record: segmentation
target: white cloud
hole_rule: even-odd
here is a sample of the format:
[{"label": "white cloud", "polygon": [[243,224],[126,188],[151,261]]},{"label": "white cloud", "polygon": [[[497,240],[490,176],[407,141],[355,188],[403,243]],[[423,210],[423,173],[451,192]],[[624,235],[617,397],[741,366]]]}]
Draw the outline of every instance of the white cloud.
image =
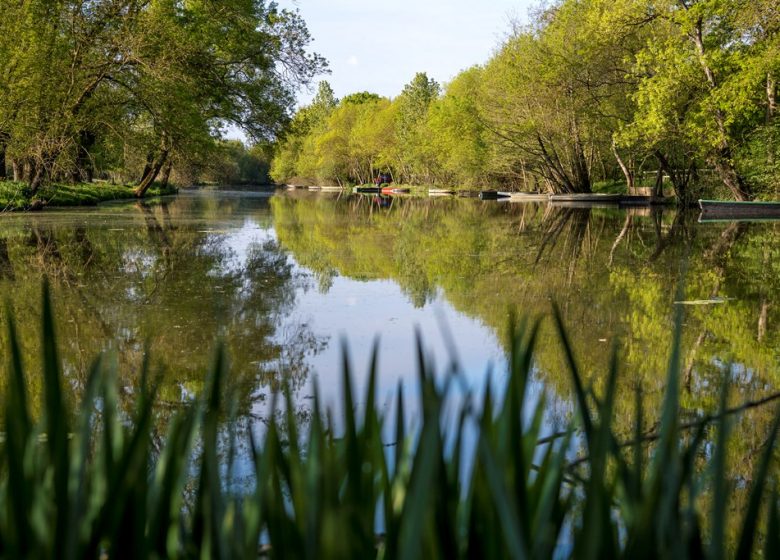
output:
[{"label": "white cloud", "polygon": [[357,57],[358,56],[352,55],[347,59],[347,64],[351,65],[352,66],[356,66],[360,63]]}]

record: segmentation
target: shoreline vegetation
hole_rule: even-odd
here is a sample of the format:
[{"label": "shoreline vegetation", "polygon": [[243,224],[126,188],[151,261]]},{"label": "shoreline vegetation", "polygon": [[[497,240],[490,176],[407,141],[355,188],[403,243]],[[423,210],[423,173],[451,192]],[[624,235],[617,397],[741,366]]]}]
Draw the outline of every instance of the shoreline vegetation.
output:
[{"label": "shoreline vegetation", "polygon": [[698,198],[727,198],[738,200],[777,198],[780,187],[780,121],[777,114],[777,84],[780,73],[780,16],[774,0],[609,0],[555,0],[533,10],[527,24],[515,24],[489,60],[461,72],[444,86],[419,71],[394,99],[363,91],[337,98],[329,84],[322,81],[312,102],[299,110],[275,146],[270,176],[280,184],[299,177],[317,184],[368,184],[378,173],[390,173],[396,183],[435,185],[439,187],[549,192],[553,194],[591,193],[602,184],[619,184],[622,194],[634,194],[637,188],[675,196],[680,206],[691,206]]},{"label": "shoreline vegetation", "polygon": [[[643,426],[641,387],[636,389],[637,412],[631,441],[621,440],[612,426],[620,359],[611,359],[599,390],[586,386],[560,315],[554,306],[552,320],[575,398],[569,428],[553,435],[542,432],[546,398],[528,400],[540,322],[510,319],[505,398],[495,400],[489,379],[481,389],[468,389],[455,362],[438,378],[417,336],[419,415],[407,431],[407,406],[400,386],[392,409],[380,413],[375,349],[365,395],[355,395],[346,356],[343,370],[341,411],[324,411],[315,385],[310,420],[298,418],[289,388],[275,391],[264,433],[240,432],[233,416],[226,356],[218,350],[202,394],[170,416],[167,435],[160,442],[150,435],[158,384],[146,359],[137,384],[135,409],[119,415],[116,361],[98,356],[77,400],[59,362],[50,297],[44,285],[42,321],[42,372],[26,372],[12,318],[7,318],[10,355],[5,393],[5,435],[0,452],[0,496],[6,508],[0,518],[3,555],[14,557],[96,558],[209,556],[215,558],[513,558],[749,558],[758,553],[775,559],[780,548],[780,515],[774,478],[774,444],[780,424],[779,409],[747,481],[728,478],[729,425],[748,407],[729,408],[729,377],[725,376],[719,407],[685,423],[680,398],[682,309],[678,305],[659,425]],[[247,487],[234,481],[239,450],[245,450],[254,482]]]},{"label": "shoreline vegetation", "polygon": [[[25,183],[8,181],[0,183],[0,212],[43,210],[45,208],[54,208],[84,206],[93,206],[99,203],[120,200],[138,200],[134,185],[120,185],[104,183],[58,184],[47,184],[38,189],[34,195],[30,193],[29,186]],[[177,194],[180,190],[172,185],[165,185],[158,183],[154,183],[147,190],[143,199]]]}]

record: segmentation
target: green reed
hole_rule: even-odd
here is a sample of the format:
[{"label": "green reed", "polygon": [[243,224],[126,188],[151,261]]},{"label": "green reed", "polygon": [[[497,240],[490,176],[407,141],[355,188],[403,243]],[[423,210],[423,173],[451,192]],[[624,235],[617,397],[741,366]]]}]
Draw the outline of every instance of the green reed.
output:
[{"label": "green reed", "polygon": [[[775,420],[755,473],[735,543],[725,543],[730,496],[725,464],[729,421],[721,413],[708,469],[695,468],[705,441],[705,423],[686,436],[679,423],[680,320],[678,316],[660,425],[648,462],[642,424],[641,397],[638,393],[634,444],[620,443],[611,425],[618,371],[618,359],[610,361],[605,392],[597,399],[583,383],[559,313],[553,313],[572,381],[579,416],[569,431],[543,440],[544,398],[529,406],[527,394],[539,324],[527,321],[512,323],[508,377],[503,400],[496,401],[487,385],[480,404],[460,398],[455,422],[446,420],[459,378],[456,370],[436,380],[429,358],[417,344],[421,417],[417,430],[406,433],[404,396],[399,388],[394,412],[385,419],[376,406],[377,367],[375,349],[359,414],[347,358],[343,367],[343,425],[336,431],[316,392],[310,422],[298,421],[290,391],[276,395],[267,431],[261,441],[249,440],[256,483],[249,492],[233,492],[225,481],[238,444],[232,434],[225,445],[225,380],[228,373],[224,354],[217,352],[204,396],[172,418],[163,449],[155,452],[151,436],[157,385],[144,365],[132,416],[119,412],[115,366],[100,358],[95,361],[75,411],[69,410],[56,346],[50,297],[44,288],[42,331],[43,364],[43,417],[33,418],[17,333],[9,319],[9,347],[4,439],[0,447],[0,556],[34,558],[255,558],[262,556],[281,558],[721,558],[780,557],[780,520],[777,495],[769,475],[779,420]],[[463,461],[466,430],[479,429],[471,461]],[[572,464],[572,438],[576,434],[584,450],[576,466]],[[383,440],[385,425],[395,427],[394,446]],[[727,387],[723,390],[722,411],[726,410]]]}]

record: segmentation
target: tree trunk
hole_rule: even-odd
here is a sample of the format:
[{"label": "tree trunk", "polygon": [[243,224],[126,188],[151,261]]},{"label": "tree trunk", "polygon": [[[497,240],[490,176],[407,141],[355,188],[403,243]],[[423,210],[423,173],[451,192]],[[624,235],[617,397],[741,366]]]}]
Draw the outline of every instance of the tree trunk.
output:
[{"label": "tree trunk", "polygon": [[24,162],[23,171],[23,181],[30,183],[35,174],[36,166],[34,160],[29,159]]},{"label": "tree trunk", "polygon": [[154,155],[151,151],[147,154],[145,166],[143,170],[140,178],[139,183],[143,182],[148,175],[151,171],[154,163]]},{"label": "tree trunk", "polygon": [[149,188],[155,181],[167,159],[167,151],[162,151],[158,159],[154,162],[149,171],[136,188],[134,193],[137,198],[143,198]]},{"label": "tree trunk", "polygon": [[663,185],[664,171],[659,165],[659,168],[656,175],[656,179],[653,192],[653,196],[657,198],[663,198]]},{"label": "tree trunk", "polygon": [[693,172],[681,172],[673,168],[667,156],[659,150],[655,150],[654,154],[659,163],[660,172],[668,175],[676,196],[680,205],[684,207],[691,206],[695,201],[691,200],[691,195],[689,185]]},{"label": "tree trunk", "polygon": [[43,165],[32,165],[32,169],[33,171],[29,182],[30,194],[35,195],[39,189],[43,182],[44,176],[44,170],[45,170]]},{"label": "tree trunk", "polygon": [[574,181],[576,192],[588,193],[591,192],[590,172],[583,145],[579,133],[579,127],[576,117],[573,121],[574,145],[574,156],[573,169]]},{"label": "tree trunk", "polygon": [[172,170],[172,162],[168,161],[165,165],[163,169],[161,181],[161,188],[167,188],[169,183],[170,177]]},{"label": "tree trunk", "polygon": [[13,180],[16,182],[22,182],[24,179],[23,166],[17,159],[12,160],[12,164]]},{"label": "tree trunk", "polygon": [[621,157],[617,149],[615,141],[613,139],[611,146],[613,154],[625,177],[627,184],[628,193],[632,195],[635,191],[635,178],[633,170],[629,168]]},{"label": "tree trunk", "polygon": [[727,147],[721,153],[716,155],[713,159],[714,166],[720,178],[726,186],[730,189],[736,200],[741,201],[746,201],[751,200],[752,196],[751,190],[734,166],[730,156],[730,151]]},{"label": "tree trunk", "polygon": [[768,318],[769,302],[763,297],[762,300],[759,316],[757,332],[757,338],[759,342],[763,341],[766,333],[767,328]]},{"label": "tree trunk", "polygon": [[74,176],[75,182],[83,181],[89,183],[93,182],[94,174],[94,168],[92,158],[90,154],[90,150],[94,145],[96,141],[96,137],[92,132],[86,131],[81,131],[78,136],[77,143],[77,147],[76,170]]},{"label": "tree trunk", "polygon": [[[711,159],[714,166],[722,181],[732,192],[736,200],[745,201],[753,198],[749,187],[733,165],[731,148],[728,138],[725,122],[725,117],[720,109],[715,108],[713,114],[721,139],[717,148]],[[700,65],[705,75],[710,91],[715,91],[718,85],[713,71],[706,60],[703,36],[703,22],[701,18],[697,22],[694,32],[689,35],[696,48]]]},{"label": "tree trunk", "polygon": [[10,137],[7,133],[0,131],[0,180],[5,180],[7,177],[7,164],[6,149],[8,141]]}]

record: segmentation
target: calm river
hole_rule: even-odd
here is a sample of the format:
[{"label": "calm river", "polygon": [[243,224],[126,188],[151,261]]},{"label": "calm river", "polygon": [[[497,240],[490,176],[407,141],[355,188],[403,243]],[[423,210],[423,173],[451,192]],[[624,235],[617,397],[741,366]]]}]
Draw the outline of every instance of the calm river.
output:
[{"label": "calm river", "polygon": [[[388,406],[400,383],[413,403],[416,390],[415,329],[442,372],[455,359],[475,390],[483,385],[490,367],[499,393],[505,361],[504,342],[509,311],[545,318],[555,300],[560,305],[578,358],[589,383],[599,391],[612,347],[618,348],[623,364],[615,422],[629,436],[635,386],[642,385],[648,427],[656,418],[664,387],[674,307],[684,306],[684,413],[691,418],[715,410],[724,376],[731,377],[733,404],[760,399],[777,391],[780,306],[780,226],[773,224],[697,223],[698,215],[614,209],[571,209],[463,199],[396,198],[389,207],[369,197],[296,192],[263,193],[233,190],[196,190],[146,204],[120,203],[86,209],[0,216],[0,282],[18,321],[29,366],[35,372],[39,343],[40,278],[46,274],[52,281],[60,346],[69,385],[77,394],[93,356],[104,350],[117,359],[120,379],[130,394],[147,343],[155,369],[163,374],[162,408],[174,410],[199,392],[217,340],[225,341],[232,365],[231,382],[238,414],[250,425],[262,425],[271,391],[284,379],[293,385],[302,416],[307,414],[314,378],[328,403],[338,408],[343,342],[348,347],[358,389],[363,388],[373,339],[379,337],[379,402]],[[572,410],[569,381],[561,360],[560,345],[548,319],[544,320],[537,356],[534,394],[547,394],[549,431],[564,427]],[[753,456],[764,439],[774,406],[757,407],[740,419],[732,464],[750,474]],[[686,268],[685,295],[678,301],[674,291],[682,270]]]}]

